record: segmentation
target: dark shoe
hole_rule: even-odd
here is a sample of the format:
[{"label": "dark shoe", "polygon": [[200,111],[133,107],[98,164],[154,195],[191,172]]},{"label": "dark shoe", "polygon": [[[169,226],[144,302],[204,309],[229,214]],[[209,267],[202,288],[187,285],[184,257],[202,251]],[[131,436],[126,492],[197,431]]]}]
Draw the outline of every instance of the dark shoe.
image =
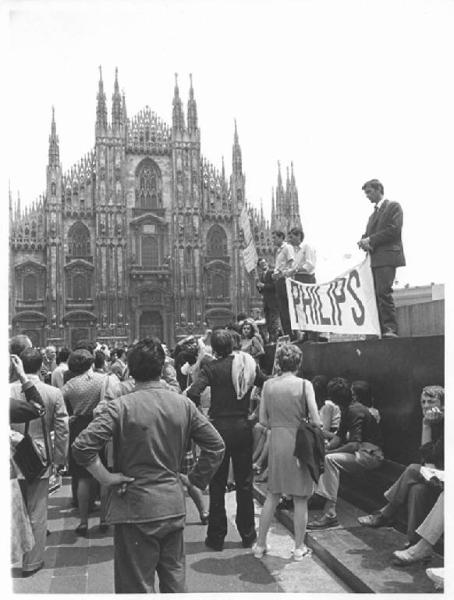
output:
[{"label": "dark shoe", "polygon": [[376,528],[388,525],[390,523],[389,519],[384,516],[381,512],[376,513],[360,517],[357,518],[358,522],[363,526],[371,527],[372,528]]},{"label": "dark shoe", "polygon": [[107,532],[109,528],[109,524],[103,521],[104,522],[100,522],[99,526],[99,530],[102,534],[103,533]]},{"label": "dark shoe", "polygon": [[278,509],[283,510],[281,509],[288,510],[293,509],[294,507],[293,499],[291,498],[282,498],[278,504],[277,507]]},{"label": "dark shoe", "polygon": [[216,551],[222,551],[224,546],[224,545],[223,541],[219,542],[216,542],[207,538],[205,540],[205,545],[209,548]]},{"label": "dark shoe", "polygon": [[204,510],[201,514],[200,512],[200,521],[202,525],[207,525],[208,523],[209,517],[209,513],[205,511]]},{"label": "dark shoe", "polygon": [[42,561],[40,565],[34,569],[32,570],[23,570],[22,573],[22,577],[26,578],[31,576],[38,572],[39,571],[44,567],[44,561]]},{"label": "dark shoe", "polygon": [[228,482],[226,486],[226,492],[230,492],[235,490],[236,488],[236,487],[235,483],[232,482]]},{"label": "dark shoe", "polygon": [[84,537],[88,537],[88,525],[82,524],[80,524],[77,528],[76,526],[75,533],[78,535]]},{"label": "dark shoe", "polygon": [[251,548],[255,543],[257,539],[257,535],[254,531],[254,534],[251,536],[242,538],[242,546],[245,548]]},{"label": "dark shoe", "polygon": [[324,515],[318,519],[309,522],[307,526],[308,529],[322,529],[336,526],[340,523],[338,521],[337,516]]}]

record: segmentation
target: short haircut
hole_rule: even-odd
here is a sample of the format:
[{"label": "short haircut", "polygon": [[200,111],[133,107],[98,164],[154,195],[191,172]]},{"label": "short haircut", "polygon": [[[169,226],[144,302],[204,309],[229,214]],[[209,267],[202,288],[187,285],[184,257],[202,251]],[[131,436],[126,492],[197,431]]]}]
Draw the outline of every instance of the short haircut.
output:
[{"label": "short haircut", "polygon": [[76,344],[73,349],[74,350],[78,350],[82,349],[87,350],[92,354],[94,354],[94,351],[96,347],[96,343],[90,341],[86,339],[83,339],[76,343]]},{"label": "short haircut", "polygon": [[95,360],[92,353],[86,349],[77,349],[72,352],[69,357],[68,362],[68,367],[71,372],[75,375],[80,375],[84,373],[89,370]]},{"label": "short haircut", "polygon": [[336,404],[342,406],[346,406],[350,404],[352,400],[351,386],[348,380],[340,377],[332,378],[328,383],[327,387],[328,397]]},{"label": "short haircut", "polygon": [[301,364],[303,355],[301,349],[297,346],[291,343],[285,343],[277,350],[276,355],[276,361],[282,372],[297,371]]},{"label": "short haircut", "polygon": [[422,394],[432,397],[438,398],[440,400],[440,404],[444,405],[444,398],[445,394],[444,389],[442,386],[436,385],[432,385],[428,386],[425,386],[422,391]]},{"label": "short haircut", "polygon": [[280,238],[284,239],[285,237],[285,233],[283,231],[279,230],[276,230],[272,231],[272,235],[273,234]]},{"label": "short haircut", "polygon": [[268,263],[268,262],[267,258],[263,257],[262,257],[257,260],[257,266],[259,267],[262,262],[265,261]]},{"label": "short haircut", "polygon": [[158,338],[150,337],[137,342],[128,353],[127,360],[130,374],[136,381],[143,382],[160,379],[165,360],[165,353]]},{"label": "short haircut", "polygon": [[362,189],[364,191],[366,187],[371,187],[376,190],[380,192],[382,194],[384,194],[384,187],[382,183],[377,179],[372,179],[367,181],[363,184]]},{"label": "short haircut", "polygon": [[316,401],[318,408],[322,408],[321,407],[328,397],[327,389],[328,379],[325,375],[320,374],[316,375],[312,378],[312,383],[314,390]]},{"label": "short haircut", "polygon": [[231,329],[227,330],[230,335],[232,339],[232,349],[235,350],[240,350],[241,348],[241,337],[239,333],[235,330],[234,329]]},{"label": "short haircut", "polygon": [[289,231],[289,234],[296,235],[300,237],[301,241],[305,240],[304,239],[304,232],[301,228],[295,227]]},{"label": "short haircut", "polygon": [[62,348],[61,348],[57,355],[56,360],[57,365],[58,365],[63,362],[67,361],[71,353],[71,352],[68,347],[64,347]]},{"label": "short haircut", "polygon": [[114,351],[115,355],[117,358],[121,358],[125,353],[125,352],[124,348],[116,348]]},{"label": "short haircut", "polygon": [[95,369],[100,369],[104,367],[105,366],[106,358],[105,353],[101,350],[97,350],[95,351],[94,360],[94,365]]},{"label": "short haircut", "polygon": [[372,407],[373,405],[372,390],[370,385],[367,381],[363,380],[352,381],[351,387],[352,391],[355,395],[357,400],[361,403],[368,407]]},{"label": "short haircut", "polygon": [[42,355],[40,350],[33,348],[28,347],[24,349],[21,353],[20,357],[22,361],[25,374],[36,374],[41,368],[43,361]]},{"label": "short haircut", "polygon": [[211,345],[214,352],[221,357],[225,357],[232,353],[233,347],[233,341],[232,336],[230,331],[223,329],[213,331],[211,341]]},{"label": "short haircut", "polygon": [[32,343],[30,339],[27,335],[23,334],[19,334],[11,338],[9,344],[9,350],[10,354],[14,354],[18,356],[27,348],[32,347]]}]

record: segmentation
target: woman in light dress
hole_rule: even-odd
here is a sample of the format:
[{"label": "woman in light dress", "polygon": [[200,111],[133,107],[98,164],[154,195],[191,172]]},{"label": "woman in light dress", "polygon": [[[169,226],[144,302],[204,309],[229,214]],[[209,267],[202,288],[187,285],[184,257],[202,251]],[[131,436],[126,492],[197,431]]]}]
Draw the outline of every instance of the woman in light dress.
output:
[{"label": "woman in light dress", "polygon": [[312,385],[308,380],[302,379],[296,375],[302,363],[302,351],[294,344],[285,344],[277,351],[276,360],[282,374],[264,383],[260,410],[260,423],[271,429],[268,469],[268,491],[260,518],[258,539],[253,551],[255,557],[260,558],[269,550],[266,544],[266,537],[277,505],[281,495],[292,496],[294,503],[294,520],[295,548],[293,552],[293,560],[301,560],[310,552],[304,543],[307,520],[307,501],[314,491],[314,484],[307,466],[298,464],[294,453],[297,430],[302,420],[308,415],[312,424],[320,426],[320,421]]}]

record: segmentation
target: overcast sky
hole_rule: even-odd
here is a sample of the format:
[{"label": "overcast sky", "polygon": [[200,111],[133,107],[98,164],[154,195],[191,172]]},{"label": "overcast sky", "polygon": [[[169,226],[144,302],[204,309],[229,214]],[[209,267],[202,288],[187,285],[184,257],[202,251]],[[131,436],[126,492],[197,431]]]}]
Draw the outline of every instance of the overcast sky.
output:
[{"label": "overcast sky", "polygon": [[13,194],[20,190],[23,205],[31,202],[44,191],[51,109],[54,104],[64,171],[93,147],[98,67],[102,65],[109,110],[116,65],[130,117],[147,105],[170,124],[175,71],[179,74],[180,94],[186,106],[190,76],[192,72],[198,111],[203,155],[220,168],[223,155],[229,176],[235,117],[243,156],[247,200],[270,214],[271,188],[276,184],[278,159],[283,171],[293,160],[306,238],[317,247],[319,280],[329,279],[363,257],[356,247],[372,208],[360,189],[364,181],[377,176],[384,184],[387,198],[401,202],[404,212],[404,243],[408,266],[398,271],[399,284],[444,283],[448,266],[445,258],[448,209],[452,199],[453,144],[454,136],[453,1],[443,0],[379,1],[299,0],[206,2],[169,0],[141,2],[11,2],[7,5],[8,65],[7,173]]}]

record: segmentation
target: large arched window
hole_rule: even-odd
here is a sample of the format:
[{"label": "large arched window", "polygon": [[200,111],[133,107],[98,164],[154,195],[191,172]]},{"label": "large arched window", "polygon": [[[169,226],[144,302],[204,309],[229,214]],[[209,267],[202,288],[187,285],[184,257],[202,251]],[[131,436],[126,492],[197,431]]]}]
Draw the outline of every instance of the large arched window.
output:
[{"label": "large arched window", "polygon": [[87,280],[85,276],[81,274],[74,274],[72,283],[73,285],[72,293],[73,299],[79,301],[86,301],[88,296],[87,284]]},{"label": "large arched window", "polygon": [[143,235],[142,238],[141,250],[142,258],[142,267],[145,269],[150,269],[159,265],[159,249],[158,240],[155,236],[149,235]]},{"label": "large arched window", "polygon": [[88,228],[80,221],[74,224],[70,229],[68,233],[68,253],[73,258],[83,258],[91,255],[90,242],[90,234]]},{"label": "large arched window", "polygon": [[37,300],[38,292],[37,279],[36,275],[32,274],[27,274],[23,279],[23,299],[27,301],[32,301]]},{"label": "large arched window", "polygon": [[227,237],[225,232],[223,228],[218,225],[213,225],[209,231],[207,237],[207,257],[212,258],[224,258],[227,254]]},{"label": "large arched window", "polygon": [[144,160],[139,166],[136,172],[136,206],[140,208],[154,209],[161,207],[161,175],[158,167],[152,160]]}]

